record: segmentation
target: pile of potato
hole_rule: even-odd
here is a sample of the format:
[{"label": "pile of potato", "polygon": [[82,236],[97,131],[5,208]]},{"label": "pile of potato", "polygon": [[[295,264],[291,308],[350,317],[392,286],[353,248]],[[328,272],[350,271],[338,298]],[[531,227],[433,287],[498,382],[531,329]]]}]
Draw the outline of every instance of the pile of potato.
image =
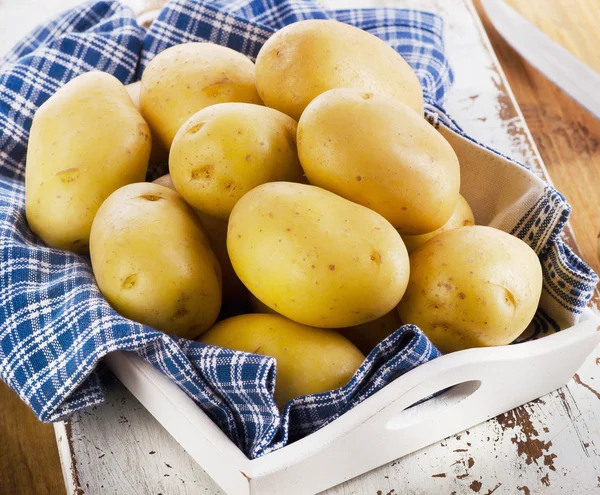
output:
[{"label": "pile of potato", "polygon": [[[541,268],[536,254],[521,240],[490,227],[474,226],[473,213],[460,191],[460,167],[452,147],[423,117],[423,99],[419,81],[405,61],[383,41],[359,29],[335,21],[314,20],[295,23],[274,34],[261,49],[255,64],[238,52],[209,43],[187,43],[164,50],[147,67],[140,82],[126,87],[107,73],[89,72],[70,81],[37,110],[31,127],[26,168],[26,216],[32,230],[50,247],[89,255],[98,286],[110,304],[122,315],[165,332],[211,344],[276,357],[278,368],[275,398],[280,408],[293,397],[330,390],[346,383],[372,348],[404,323],[417,324],[442,352],[510,343],[525,329],[536,311],[542,287]],[[170,174],[152,183],[145,182],[148,166],[168,160]],[[215,324],[221,314],[237,315]]]}]

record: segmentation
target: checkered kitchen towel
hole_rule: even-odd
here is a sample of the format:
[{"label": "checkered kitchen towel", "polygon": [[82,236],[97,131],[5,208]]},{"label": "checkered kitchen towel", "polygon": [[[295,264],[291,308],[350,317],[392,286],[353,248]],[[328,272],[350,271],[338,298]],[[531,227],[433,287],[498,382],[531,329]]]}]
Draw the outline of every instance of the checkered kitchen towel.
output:
[{"label": "checkered kitchen towel", "polygon": [[[318,429],[407,371],[439,355],[417,327],[407,325],[377,346],[349,383],[340,390],[293,400],[281,415],[272,401],[275,370],[273,359],[217,348],[168,336],[119,316],[103,299],[95,283],[88,258],[48,248],[29,231],[25,217],[23,180],[28,133],[35,110],[55,91],[78,74],[94,69],[110,72],[126,84],[138,78],[147,62],[162,50],[177,43],[203,40],[223,44],[253,57],[273,31],[289,23],[306,18],[334,18],[361,27],[386,40],[407,59],[420,78],[431,115],[454,131],[456,139],[468,139],[445,116],[439,107],[453,78],[443,52],[441,19],[433,15],[409,10],[383,9],[324,11],[311,1],[246,0],[211,2],[192,0],[171,0],[147,32],[138,26],[131,11],[115,1],[99,1],[79,6],[30,34],[0,61],[0,377],[24,400],[43,421],[56,421],[79,409],[101,402],[104,396],[95,368],[100,358],[113,350],[133,350],[167,375],[192,397],[247,455],[255,458]],[[533,241],[544,262],[547,292],[561,318],[536,318],[538,330],[574,321],[590,296],[597,279],[557,238],[568,213],[568,204],[550,188],[536,183],[532,201],[518,201],[519,218],[500,215],[497,225],[525,239],[535,230]],[[548,258],[554,264],[547,269]]]}]

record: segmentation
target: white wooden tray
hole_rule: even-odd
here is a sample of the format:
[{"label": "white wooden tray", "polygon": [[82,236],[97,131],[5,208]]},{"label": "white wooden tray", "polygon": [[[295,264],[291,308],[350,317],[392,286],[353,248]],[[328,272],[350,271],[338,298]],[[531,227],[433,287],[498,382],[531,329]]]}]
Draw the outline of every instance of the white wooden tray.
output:
[{"label": "white wooden tray", "polygon": [[[208,473],[226,493],[233,495],[288,495],[316,493],[410,453],[550,392],[566,384],[600,341],[600,318],[587,310],[578,325],[535,341],[502,347],[470,349],[446,355],[415,368],[333,422],[303,439],[257,459],[249,460],[184,392],[161,373],[132,353],[114,353],[105,358],[110,369],[140,402]],[[408,409],[412,405],[432,394],[452,386],[441,395]]]}]

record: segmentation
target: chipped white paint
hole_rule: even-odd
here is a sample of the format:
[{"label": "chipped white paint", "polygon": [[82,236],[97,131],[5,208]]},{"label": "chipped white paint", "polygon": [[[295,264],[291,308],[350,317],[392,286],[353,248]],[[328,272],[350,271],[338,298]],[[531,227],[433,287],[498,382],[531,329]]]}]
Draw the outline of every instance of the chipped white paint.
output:
[{"label": "chipped white paint", "polygon": [[[571,382],[560,390],[460,434],[428,447],[327,491],[329,495],[370,494],[492,494],[586,494],[600,491],[600,397],[599,391],[600,349],[597,349]],[[110,382],[107,404],[76,415],[65,425],[57,425],[57,438],[69,493],[172,494],[202,493],[217,494],[219,489],[155,420],[118,383]],[[450,113],[471,136],[528,165],[538,174],[548,177],[541,160],[496,59],[470,0],[326,0],[325,4],[331,7],[370,6],[411,7],[438,12],[446,19],[446,44],[457,77],[446,106]],[[0,2],[0,54],[31,27],[53,14],[78,2],[74,0],[22,0]],[[147,0],[126,0],[136,9]]]},{"label": "chipped white paint", "polygon": [[78,495],[104,494],[143,495],[157,494],[182,495],[214,494],[221,493],[217,486],[156,421],[113,377],[107,374],[108,402],[100,407],[94,407],[73,417],[68,423],[56,425],[56,435],[68,493]]},{"label": "chipped white paint", "polygon": [[[542,396],[566,383],[578,369],[594,347],[600,343],[599,319],[588,313],[577,327],[535,341],[513,346],[475,349],[443,356],[411,371],[327,426],[298,442],[258,459],[249,461],[178,387],[150,365],[139,358],[115,353],[105,359],[109,367],[122,382],[224,490],[233,495],[251,494],[270,495],[274,494],[301,495],[326,489],[489,419],[529,400]],[[452,390],[412,408],[407,408],[421,399],[451,386]]]}]

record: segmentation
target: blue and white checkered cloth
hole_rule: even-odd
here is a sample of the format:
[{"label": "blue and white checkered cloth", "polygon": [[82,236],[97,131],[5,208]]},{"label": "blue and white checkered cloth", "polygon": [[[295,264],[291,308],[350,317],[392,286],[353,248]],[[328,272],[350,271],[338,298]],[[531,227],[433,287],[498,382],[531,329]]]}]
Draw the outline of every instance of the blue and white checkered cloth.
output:
[{"label": "blue and white checkered cloth", "polygon": [[[90,2],[71,10],[31,33],[0,61],[0,376],[43,421],[54,421],[105,399],[95,366],[109,352],[117,350],[135,351],[177,383],[228,435],[250,457],[258,457],[320,428],[409,370],[440,355],[418,328],[408,324],[379,345],[368,357],[351,381],[339,390],[292,400],[281,415],[273,401],[275,366],[274,359],[204,345],[166,335],[122,317],[111,308],[98,291],[88,258],[48,248],[28,229],[25,215],[23,182],[28,135],[34,113],[55,91],[77,75],[96,68],[114,75],[125,84],[138,79],[145,66],[158,52],[178,43],[203,40],[225,45],[254,58],[265,40],[277,29],[299,19],[332,18],[356,25],[387,41],[409,62],[421,80],[426,100],[432,108],[442,102],[453,78],[443,51],[441,20],[435,15],[411,10],[377,9],[324,11],[310,0],[240,0],[230,1],[170,0],[147,32],[138,25],[131,10],[114,0]],[[556,266],[543,269],[556,288],[554,297],[574,315],[581,312],[598,279],[557,239],[542,254]],[[554,326],[550,316],[539,325]],[[516,233],[525,238],[528,229]]]}]

